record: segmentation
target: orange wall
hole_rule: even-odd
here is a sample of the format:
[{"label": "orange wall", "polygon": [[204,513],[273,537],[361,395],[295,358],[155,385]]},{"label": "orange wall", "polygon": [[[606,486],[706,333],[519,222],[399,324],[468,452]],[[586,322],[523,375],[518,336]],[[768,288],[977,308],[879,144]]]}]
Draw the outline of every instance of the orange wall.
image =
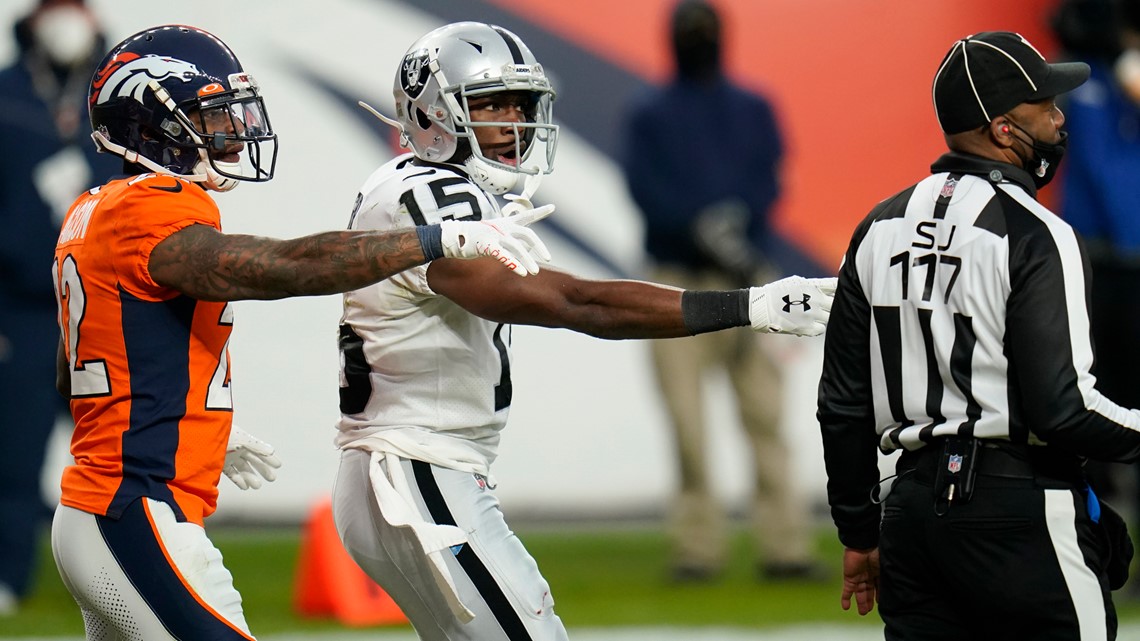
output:
[{"label": "orange wall", "polygon": [[[875,203],[923,177],[944,146],[931,106],[930,83],[939,62],[955,39],[976,31],[1009,30],[1020,32],[1050,58],[1055,49],[1047,27],[1054,0],[713,0],[726,18],[726,61],[732,75],[746,84],[764,90],[775,103],[787,136],[786,191],[775,220],[786,235],[826,265],[837,265],[854,226]],[[490,0],[650,80],[662,80],[671,73],[667,34],[671,0]]]}]

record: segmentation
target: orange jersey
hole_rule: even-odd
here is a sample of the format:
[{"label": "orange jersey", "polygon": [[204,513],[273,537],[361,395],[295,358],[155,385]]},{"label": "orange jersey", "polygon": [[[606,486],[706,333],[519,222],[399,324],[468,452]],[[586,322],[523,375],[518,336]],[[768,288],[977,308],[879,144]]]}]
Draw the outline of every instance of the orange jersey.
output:
[{"label": "orange jersey", "polygon": [[180,520],[199,523],[215,510],[219,480],[232,421],[227,347],[232,325],[232,310],[226,303],[197,301],[151,280],[148,269],[151,251],[162,240],[193,223],[220,229],[220,213],[214,200],[196,184],[168,176],[146,174],[117,180],[83,194],[67,213],[56,248],[53,275],[60,307],[59,321],[71,378],[72,395],[70,405],[75,424],[71,447],[74,463],[63,472],[61,503],[76,509],[117,518],[130,503],[144,496],[167,502]]}]

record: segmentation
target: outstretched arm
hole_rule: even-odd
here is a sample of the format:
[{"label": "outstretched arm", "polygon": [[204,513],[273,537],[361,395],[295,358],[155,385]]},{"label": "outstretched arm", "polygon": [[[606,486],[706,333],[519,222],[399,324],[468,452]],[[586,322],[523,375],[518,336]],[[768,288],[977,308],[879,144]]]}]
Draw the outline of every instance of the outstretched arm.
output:
[{"label": "outstretched arm", "polygon": [[539,272],[535,258],[550,259],[545,246],[526,225],[550,213],[551,208],[507,221],[457,221],[394,232],[362,231],[325,232],[287,241],[247,235],[226,235],[207,225],[192,225],[174,233],[154,246],[147,269],[157,284],[168,286],[199,300],[223,301],[334,294],[370,285],[404,270],[440,257],[467,258],[493,257],[498,264],[522,276]]},{"label": "outstretched arm", "polygon": [[[821,287],[815,281],[786,279],[763,287],[715,292],[694,292],[648,282],[628,280],[588,280],[547,267],[535,277],[526,279],[506,278],[491,266],[475,261],[444,261],[435,261],[428,270],[428,282],[434,291],[452,300],[471,313],[494,322],[564,328],[605,339],[641,339],[681,337],[705,332],[750,325],[758,331],[774,331],[810,335],[822,333],[830,306],[830,297],[834,290],[831,279]],[[783,297],[792,285],[810,289],[813,295],[805,300],[803,294],[789,295],[790,305],[768,306],[769,298],[778,294]],[[799,317],[810,317],[811,321],[800,322]]]},{"label": "outstretched arm", "polygon": [[681,289],[631,280],[588,280],[548,267],[534,277],[523,279],[501,277],[500,271],[484,261],[439,260],[428,268],[428,281],[433,290],[450,299],[471,313],[494,322],[564,328],[606,339],[662,338],[688,335],[681,314]]},{"label": "outstretched arm", "polygon": [[192,225],[173,234],[159,243],[150,254],[149,271],[152,279],[160,285],[169,286],[195,299],[222,301],[249,299],[276,299],[294,296],[332,294],[364,286],[425,262],[426,258],[415,229],[397,233],[365,232],[327,232],[290,240],[281,240],[245,235],[226,235],[206,225]]}]

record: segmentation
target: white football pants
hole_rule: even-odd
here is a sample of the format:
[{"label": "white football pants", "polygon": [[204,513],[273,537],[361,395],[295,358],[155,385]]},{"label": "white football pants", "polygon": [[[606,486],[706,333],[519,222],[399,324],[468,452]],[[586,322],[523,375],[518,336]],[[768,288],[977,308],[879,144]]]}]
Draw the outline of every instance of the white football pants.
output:
[{"label": "white football pants", "polygon": [[142,498],[129,506],[118,520],[58,505],[52,527],[52,549],[60,576],[82,611],[88,641],[252,641],[231,573],[224,567],[221,555],[198,524],[177,521],[172,509],[163,502]]},{"label": "white football pants", "polygon": [[[343,544],[356,563],[394,599],[424,641],[566,641],[567,633],[555,611],[550,589],[530,554],[507,526],[494,493],[484,477],[422,462],[352,449],[343,450],[333,494],[334,519]],[[449,530],[467,541],[450,546],[445,540],[440,552],[425,553],[425,541],[432,538],[431,529]],[[381,493],[388,501],[382,513],[373,473],[383,473]],[[469,619],[456,613],[454,595],[474,618]],[[453,592],[439,578],[439,567],[444,567],[454,588]],[[456,527],[437,529],[433,524]],[[388,470],[389,463],[401,469]],[[434,567],[432,556],[441,564]]]}]

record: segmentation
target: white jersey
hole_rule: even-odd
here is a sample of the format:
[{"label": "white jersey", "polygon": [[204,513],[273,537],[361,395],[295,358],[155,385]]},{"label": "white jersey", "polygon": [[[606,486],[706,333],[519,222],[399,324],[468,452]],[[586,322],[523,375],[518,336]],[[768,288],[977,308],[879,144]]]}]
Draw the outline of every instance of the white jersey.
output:
[{"label": "white jersey", "polygon": [[[382,451],[466,471],[487,474],[507,418],[511,395],[509,356],[510,327],[479,318],[432,290],[427,281],[427,264],[403,272],[371,286],[346,293],[340,333],[341,378],[338,446]],[[477,220],[501,217],[498,203],[459,170],[450,166],[424,162],[407,153],[378,168],[363,185],[348,228],[356,230],[398,230],[450,220]]]}]

